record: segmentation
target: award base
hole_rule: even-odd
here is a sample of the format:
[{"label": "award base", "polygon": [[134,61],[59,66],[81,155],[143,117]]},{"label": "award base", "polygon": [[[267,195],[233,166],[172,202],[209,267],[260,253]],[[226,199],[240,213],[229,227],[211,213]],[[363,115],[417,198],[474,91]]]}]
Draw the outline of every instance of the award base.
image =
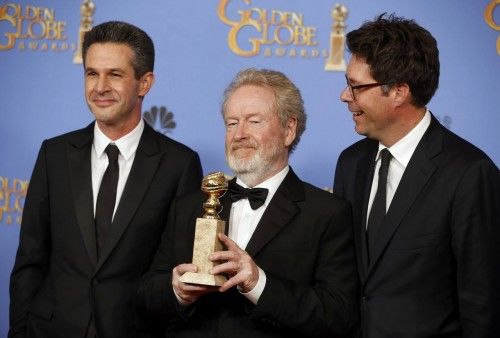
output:
[{"label": "award base", "polygon": [[336,64],[331,62],[327,62],[325,65],[324,70],[329,71],[344,71],[346,70],[346,66],[345,62],[339,63],[341,64]]},{"label": "award base", "polygon": [[180,277],[180,281],[185,283],[206,285],[213,286],[220,286],[227,280],[225,276],[219,275],[213,275],[208,272],[218,264],[207,259],[211,253],[223,250],[222,245],[218,239],[217,234],[221,232],[224,233],[225,227],[225,221],[219,219],[197,218],[196,223],[192,263],[198,267],[198,273],[186,272]]},{"label": "award base", "polygon": [[185,283],[212,286],[222,286],[227,280],[227,278],[221,275],[213,275],[204,273],[200,273],[186,272],[180,277],[180,281]]}]

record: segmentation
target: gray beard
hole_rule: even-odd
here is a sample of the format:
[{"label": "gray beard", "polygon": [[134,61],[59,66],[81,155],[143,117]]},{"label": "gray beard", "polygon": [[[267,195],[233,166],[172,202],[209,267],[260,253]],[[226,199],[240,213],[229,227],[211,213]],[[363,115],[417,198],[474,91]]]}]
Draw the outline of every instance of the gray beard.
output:
[{"label": "gray beard", "polygon": [[258,149],[256,153],[249,159],[245,159],[235,156],[229,152],[226,152],[226,160],[228,165],[237,177],[250,187],[252,187],[260,183],[267,174],[272,166],[272,164],[278,156],[279,150],[277,146],[273,146],[273,148],[266,152],[261,149],[263,148]]}]

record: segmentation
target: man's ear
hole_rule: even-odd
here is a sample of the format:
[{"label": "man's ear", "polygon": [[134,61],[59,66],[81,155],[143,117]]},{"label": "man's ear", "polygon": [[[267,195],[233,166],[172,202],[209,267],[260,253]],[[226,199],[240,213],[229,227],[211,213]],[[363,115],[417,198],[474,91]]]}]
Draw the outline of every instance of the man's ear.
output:
[{"label": "man's ear", "polygon": [[394,102],[397,107],[409,102],[411,99],[411,93],[409,85],[405,83],[401,83],[403,84],[398,84],[393,87],[392,89],[394,93]]},{"label": "man's ear", "polygon": [[295,139],[296,138],[297,120],[296,118],[289,118],[285,127],[285,146],[290,146]]},{"label": "man's ear", "polygon": [[154,74],[151,72],[146,72],[139,80],[139,95],[140,97],[144,97],[149,91],[152,87],[154,83]]}]

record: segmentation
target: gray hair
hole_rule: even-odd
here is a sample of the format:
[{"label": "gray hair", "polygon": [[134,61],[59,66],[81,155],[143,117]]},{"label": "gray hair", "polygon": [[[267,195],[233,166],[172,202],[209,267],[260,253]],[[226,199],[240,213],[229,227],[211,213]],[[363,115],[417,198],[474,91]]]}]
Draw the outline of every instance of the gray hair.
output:
[{"label": "gray hair", "polygon": [[250,85],[265,87],[270,89],[275,93],[277,111],[283,127],[286,127],[289,119],[293,118],[297,120],[296,135],[289,148],[289,153],[292,153],[299,141],[301,136],[305,130],[307,117],[305,112],[304,103],[299,89],[282,72],[271,70],[250,68],[240,71],[225,90],[223,98],[222,111],[223,116],[226,109],[227,102],[231,95],[239,88],[243,86]]}]

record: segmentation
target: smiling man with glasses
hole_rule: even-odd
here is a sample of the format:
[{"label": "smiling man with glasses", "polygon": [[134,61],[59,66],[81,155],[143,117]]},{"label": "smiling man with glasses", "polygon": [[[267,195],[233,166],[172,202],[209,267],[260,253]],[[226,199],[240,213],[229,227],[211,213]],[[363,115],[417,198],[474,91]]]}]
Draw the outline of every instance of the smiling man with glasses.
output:
[{"label": "smiling man with glasses", "polygon": [[499,320],[500,244],[500,182],[498,168],[482,151],[443,127],[426,107],[438,87],[440,70],[439,55],[436,41],[429,32],[412,20],[383,14],[347,35],[347,46],[352,54],[346,72],[347,84],[340,97],[352,114],[356,132],[367,137],[343,151],[338,160],[335,176],[334,191],[348,200],[352,205],[358,271],[361,282],[360,299],[362,338],[410,337],[500,337]]}]

